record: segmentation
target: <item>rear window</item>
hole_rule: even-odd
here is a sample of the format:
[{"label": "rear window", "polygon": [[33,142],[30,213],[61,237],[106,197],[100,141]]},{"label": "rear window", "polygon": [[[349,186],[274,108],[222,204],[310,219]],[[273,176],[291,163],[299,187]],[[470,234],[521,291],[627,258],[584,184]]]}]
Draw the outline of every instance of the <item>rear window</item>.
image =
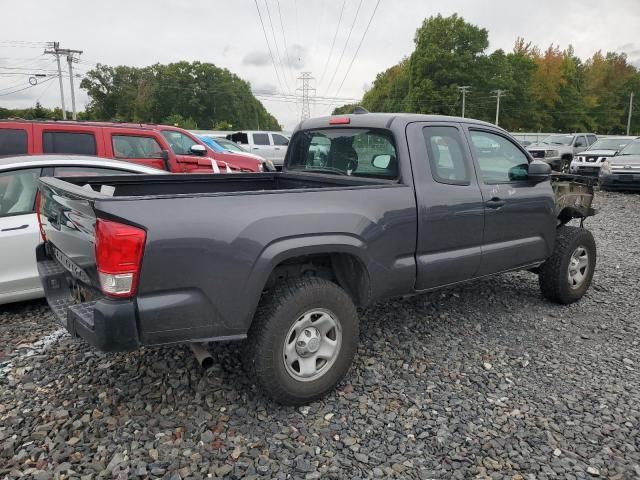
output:
[{"label": "rear window", "polygon": [[63,132],[43,132],[43,153],[62,153],[69,154],[96,155],[96,143],[93,133]]},{"label": "rear window", "polygon": [[303,171],[394,180],[398,178],[399,173],[396,146],[392,135],[388,130],[355,128],[331,128],[302,131],[297,133],[292,140],[290,147],[291,151],[287,168],[291,171]]},{"label": "rear window", "polygon": [[5,156],[25,154],[27,153],[27,135],[25,130],[19,129],[0,129],[0,156]]}]

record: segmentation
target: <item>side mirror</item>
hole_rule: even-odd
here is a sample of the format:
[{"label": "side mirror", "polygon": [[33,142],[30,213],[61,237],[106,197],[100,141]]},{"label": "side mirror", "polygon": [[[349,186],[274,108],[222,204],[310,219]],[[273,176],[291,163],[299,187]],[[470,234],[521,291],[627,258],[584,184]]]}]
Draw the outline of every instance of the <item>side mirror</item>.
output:
[{"label": "side mirror", "polygon": [[372,164],[375,168],[382,169],[386,169],[388,168],[391,161],[391,155],[387,154],[379,154],[374,156],[372,160]]},{"label": "side mirror", "polygon": [[206,153],[206,149],[207,148],[202,145],[197,144],[190,146],[190,152],[193,154],[200,156],[204,156]]},{"label": "side mirror", "polygon": [[162,160],[166,162],[169,161],[169,154],[168,150],[161,150],[160,157]]},{"label": "side mirror", "polygon": [[551,174],[551,167],[548,163],[538,160],[533,160],[528,167],[528,179],[535,183],[539,183],[545,181],[549,179]]}]

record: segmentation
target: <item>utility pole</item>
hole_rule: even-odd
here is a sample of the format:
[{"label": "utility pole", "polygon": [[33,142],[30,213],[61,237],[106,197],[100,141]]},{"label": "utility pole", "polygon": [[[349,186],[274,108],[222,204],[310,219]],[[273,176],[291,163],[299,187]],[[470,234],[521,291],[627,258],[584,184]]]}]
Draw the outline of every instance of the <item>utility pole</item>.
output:
[{"label": "utility pole", "polygon": [[495,125],[498,126],[499,122],[500,105],[500,101],[501,97],[507,93],[507,90],[497,89],[492,92],[496,94],[495,97],[497,99],[496,114]]},{"label": "utility pole", "polygon": [[462,92],[462,117],[465,118],[466,96],[467,91],[468,92],[471,87],[469,86],[461,86],[457,88]]},{"label": "utility pole", "polygon": [[301,82],[301,87],[296,89],[296,92],[301,91],[302,101],[301,120],[304,120],[310,118],[310,97],[312,92],[314,96],[317,90],[311,86],[311,83],[314,79],[311,74],[311,72],[302,72],[300,77],[296,79]]},{"label": "utility pole", "polygon": [[66,119],[66,111],[64,101],[64,95],[62,79],[62,74],[60,62],[60,55],[66,55],[69,68],[70,81],[72,108],[73,119],[77,120],[77,114],[75,106],[75,98],[72,63],[79,61],[74,57],[75,53],[79,55],[83,53],[81,50],[65,49],[60,48],[59,42],[53,42],[53,50],[45,50],[44,54],[53,54],[56,58],[58,68],[59,82],[61,93],[61,100],[63,115],[63,119]]},{"label": "utility pole", "polygon": [[[73,120],[77,120],[77,115],[75,101],[74,81],[73,74],[73,69],[72,64],[79,60],[73,57],[73,53],[67,55],[67,60],[69,69],[70,83],[71,96],[72,108],[72,112]],[[79,53],[82,54],[81,50]]]},{"label": "utility pole", "polygon": [[53,50],[45,50],[43,54],[51,54],[55,56],[57,64],[59,84],[60,89],[61,103],[62,112],[63,120],[66,120],[66,111],[63,86],[62,75],[60,60],[60,55],[58,52],[59,46],[59,42],[53,42]]},{"label": "utility pole", "polygon": [[628,115],[627,130],[627,136],[629,136],[630,135],[631,125],[632,112],[633,108],[633,102],[634,94],[635,93],[631,92],[630,97],[629,111]]}]

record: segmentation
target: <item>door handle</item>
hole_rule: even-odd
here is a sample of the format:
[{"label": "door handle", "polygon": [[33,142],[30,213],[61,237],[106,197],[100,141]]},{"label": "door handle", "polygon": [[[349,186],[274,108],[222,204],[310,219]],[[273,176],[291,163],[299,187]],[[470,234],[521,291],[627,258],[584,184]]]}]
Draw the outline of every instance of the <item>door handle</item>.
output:
[{"label": "door handle", "polygon": [[494,197],[487,201],[485,205],[489,208],[496,209],[498,209],[505,205],[505,201],[497,197]]},{"label": "door handle", "polygon": [[25,224],[20,226],[7,228],[0,230],[3,232],[20,230],[28,228],[28,224]]},{"label": "door handle", "polygon": [[255,150],[259,150],[259,147],[254,147],[251,149]]},{"label": "door handle", "polygon": [[279,147],[275,147],[274,149],[279,151],[281,149]]}]

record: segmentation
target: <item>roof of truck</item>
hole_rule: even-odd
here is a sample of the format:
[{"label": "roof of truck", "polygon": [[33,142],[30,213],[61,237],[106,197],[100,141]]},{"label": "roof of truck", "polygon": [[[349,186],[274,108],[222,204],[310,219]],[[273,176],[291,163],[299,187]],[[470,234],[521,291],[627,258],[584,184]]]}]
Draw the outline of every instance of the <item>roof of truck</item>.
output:
[{"label": "roof of truck", "polygon": [[[296,129],[314,129],[326,127],[360,127],[383,128],[390,128],[393,123],[399,121],[405,124],[413,122],[439,122],[466,123],[478,125],[490,126],[496,128],[494,124],[478,120],[468,118],[451,116],[427,114],[403,113],[359,113],[353,114],[328,116],[309,119],[299,123]],[[349,119],[349,124],[330,124],[331,119],[345,119]]]}]

